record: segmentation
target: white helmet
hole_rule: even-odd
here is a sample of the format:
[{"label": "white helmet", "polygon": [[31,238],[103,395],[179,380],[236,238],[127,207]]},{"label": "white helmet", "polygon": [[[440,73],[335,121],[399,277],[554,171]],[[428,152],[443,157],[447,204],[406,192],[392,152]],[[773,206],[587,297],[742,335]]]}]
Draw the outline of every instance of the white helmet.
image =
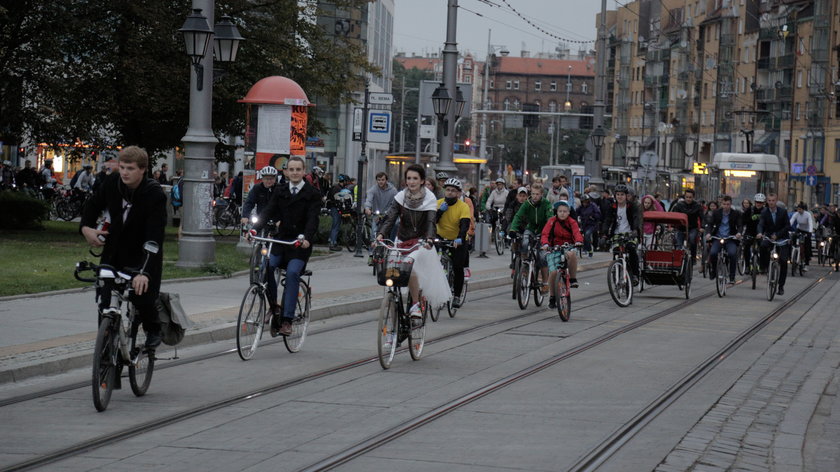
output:
[{"label": "white helmet", "polygon": [[762,193],[757,193],[754,197],[754,201],[757,202],[766,202],[766,196]]},{"label": "white helmet", "polygon": [[445,181],[444,186],[445,187],[451,186],[456,187],[459,191],[463,190],[462,184],[460,180],[456,178],[450,178]]},{"label": "white helmet", "polygon": [[264,166],[259,172],[259,177],[262,178],[266,176],[277,176],[278,172],[276,168],[272,166]]}]

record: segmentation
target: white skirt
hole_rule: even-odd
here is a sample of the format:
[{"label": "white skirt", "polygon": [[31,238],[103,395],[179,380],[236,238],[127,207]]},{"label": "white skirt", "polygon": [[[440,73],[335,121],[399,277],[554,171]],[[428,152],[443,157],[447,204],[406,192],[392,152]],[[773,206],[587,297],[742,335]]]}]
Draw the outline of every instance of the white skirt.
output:
[{"label": "white skirt", "polygon": [[433,249],[427,249],[420,247],[409,255],[414,259],[413,272],[417,275],[419,286],[428,302],[432,308],[437,308],[445,304],[451,298],[451,292],[438,255]]}]

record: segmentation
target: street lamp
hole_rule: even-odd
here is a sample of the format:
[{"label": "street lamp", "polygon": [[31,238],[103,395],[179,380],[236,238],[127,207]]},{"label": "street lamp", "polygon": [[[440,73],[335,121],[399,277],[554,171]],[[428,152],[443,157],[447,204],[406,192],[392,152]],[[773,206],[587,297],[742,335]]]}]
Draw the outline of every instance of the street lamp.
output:
[{"label": "street lamp", "polygon": [[453,101],[443,83],[439,87],[434,90],[431,98],[434,112],[443,126],[443,132],[444,136],[448,135],[448,122],[447,117],[450,108]]},{"label": "street lamp", "polygon": [[564,108],[566,112],[570,112],[572,108],[572,104],[570,100],[570,93],[572,85],[570,78],[572,67],[570,64],[568,67],[567,79],[566,90],[566,100],[564,104]]},{"label": "street lamp", "polygon": [[603,146],[606,135],[605,131],[601,125],[598,125],[592,132],[590,136],[591,141],[596,151],[595,158],[596,162],[600,160],[600,151]]},{"label": "street lamp", "polygon": [[455,116],[456,120],[464,115],[463,114],[466,102],[462,91],[459,86],[456,89],[456,106]]},{"label": "street lamp", "polygon": [[190,58],[196,73],[197,78],[196,83],[197,90],[203,90],[203,67],[201,62],[205,55],[209,44],[210,38],[214,31],[210,28],[206,17],[201,14],[202,9],[193,9],[193,13],[188,16],[183,26],[179,31],[183,34],[185,42],[186,53]]},{"label": "street lamp", "polygon": [[224,63],[231,63],[235,61],[238,50],[239,44],[244,39],[239,33],[238,29],[229,16],[223,16],[220,22],[215,25],[214,32],[214,60]]}]

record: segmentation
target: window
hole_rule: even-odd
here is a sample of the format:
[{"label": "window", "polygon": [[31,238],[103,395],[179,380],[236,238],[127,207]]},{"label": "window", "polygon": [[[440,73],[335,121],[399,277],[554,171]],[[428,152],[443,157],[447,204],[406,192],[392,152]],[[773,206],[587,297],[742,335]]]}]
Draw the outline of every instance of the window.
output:
[{"label": "window", "polygon": [[520,110],[520,102],[517,97],[516,99],[515,97],[513,104],[514,111],[515,110]]},{"label": "window", "polygon": [[510,110],[510,103],[509,99],[506,98],[503,103],[504,108],[502,108],[506,111]]},{"label": "window", "polygon": [[539,80],[535,81],[535,90],[536,92],[540,92],[541,90],[541,82],[542,81]]},{"label": "window", "polygon": [[586,82],[583,82],[581,85],[581,92],[584,94],[588,93],[588,86]]},{"label": "window", "polygon": [[557,82],[553,80],[550,83],[550,91],[553,91],[551,92],[557,91]]},{"label": "window", "polygon": [[802,70],[797,70],[797,88],[801,88],[802,86]]},{"label": "window", "polygon": [[800,103],[796,103],[795,106],[795,120],[800,120],[801,118],[801,114]]},{"label": "window", "polygon": [[506,80],[506,84],[505,88],[509,90],[510,89],[512,88],[512,83],[509,79],[507,82]]},{"label": "window", "polygon": [[472,83],[472,76],[469,74],[468,74],[464,76],[464,82],[467,83]]},{"label": "window", "polygon": [[552,101],[549,102],[549,112],[556,112],[557,110],[557,102],[552,100]]},{"label": "window", "polygon": [[489,82],[489,88],[494,89],[495,87],[494,81],[492,78]]},{"label": "window", "polygon": [[514,80],[513,85],[513,89],[515,90],[519,90],[520,86],[520,84],[519,80]]}]

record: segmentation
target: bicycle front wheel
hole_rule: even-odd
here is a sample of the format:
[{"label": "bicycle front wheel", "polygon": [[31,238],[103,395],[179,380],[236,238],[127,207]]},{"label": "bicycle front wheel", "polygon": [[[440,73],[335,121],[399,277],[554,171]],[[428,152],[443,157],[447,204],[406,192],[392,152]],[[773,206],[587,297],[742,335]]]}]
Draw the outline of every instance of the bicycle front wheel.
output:
[{"label": "bicycle front wheel", "polygon": [[377,351],[380,364],[383,369],[387,369],[390,367],[396,351],[398,331],[398,315],[395,297],[391,294],[386,294],[381,305],[378,324],[377,341]]},{"label": "bicycle front wheel", "polygon": [[133,329],[134,332],[131,341],[131,348],[130,352],[132,356],[128,369],[130,384],[133,393],[138,397],[145,395],[150,385],[154,369],[155,360],[153,355],[149,355],[145,348],[145,341],[146,335],[144,330],[142,334],[139,325]]},{"label": "bicycle front wheel", "polygon": [[240,308],[237,323],[237,331],[236,335],[237,349],[239,355],[242,360],[248,360],[252,358],[259,344],[265,324],[266,318],[266,301],[260,285],[251,285],[243,298]]},{"label": "bicycle front wheel", "polygon": [[570,312],[571,308],[569,283],[568,274],[562,271],[557,274],[557,283],[555,291],[557,308],[560,319],[564,322],[568,322],[570,318]]},{"label": "bicycle front wheel", "polygon": [[751,287],[754,291],[756,289],[757,281],[757,277],[759,270],[759,266],[758,257],[754,254],[751,258],[750,269],[751,283]]},{"label": "bicycle front wheel", "polygon": [[791,271],[790,276],[796,276],[799,264],[800,248],[797,246],[792,249],[790,260]]},{"label": "bicycle front wheel", "polygon": [[500,256],[504,254],[505,244],[501,229],[500,224],[497,223],[497,228],[494,232],[495,242],[496,253]]},{"label": "bicycle front wheel", "polygon": [[425,343],[426,321],[430,308],[428,303],[425,298],[421,296],[421,305],[422,317],[419,321],[413,320],[415,319],[410,320],[411,325],[409,333],[409,352],[412,360],[416,361],[420,359]]},{"label": "bicycle front wheel", "polygon": [[527,262],[522,264],[521,269],[517,277],[518,286],[517,287],[517,301],[518,305],[522,310],[526,309],[530,298],[530,282],[533,276],[532,272],[533,268],[531,262]]},{"label": "bicycle front wheel", "polygon": [[747,268],[747,263],[744,252],[743,247],[739,244],[737,251],[737,271],[739,275],[745,275]]},{"label": "bicycle front wheel", "polygon": [[718,257],[717,268],[715,276],[717,296],[724,297],[726,293],[726,274],[728,263],[723,255],[725,250],[722,246],[720,255]]},{"label": "bicycle front wheel", "polygon": [[768,274],[767,295],[768,301],[772,301],[776,293],[777,287],[780,268],[779,264],[775,261],[771,261],[768,268]]},{"label": "bicycle front wheel", "polygon": [[621,261],[617,260],[612,262],[608,270],[608,286],[611,297],[618,306],[622,307],[626,307],[630,305],[632,301],[632,283],[628,272]]},{"label": "bicycle front wheel", "polygon": [[109,318],[103,318],[100,324],[94,348],[92,371],[92,386],[93,402],[97,411],[101,412],[106,410],[116,382],[117,364],[118,326]]},{"label": "bicycle front wheel", "polygon": [[302,346],[305,340],[310,318],[311,293],[308,284],[301,280],[299,287],[295,313],[295,317],[292,323],[292,334],[284,337],[284,342],[287,349],[290,353],[298,352]]}]

